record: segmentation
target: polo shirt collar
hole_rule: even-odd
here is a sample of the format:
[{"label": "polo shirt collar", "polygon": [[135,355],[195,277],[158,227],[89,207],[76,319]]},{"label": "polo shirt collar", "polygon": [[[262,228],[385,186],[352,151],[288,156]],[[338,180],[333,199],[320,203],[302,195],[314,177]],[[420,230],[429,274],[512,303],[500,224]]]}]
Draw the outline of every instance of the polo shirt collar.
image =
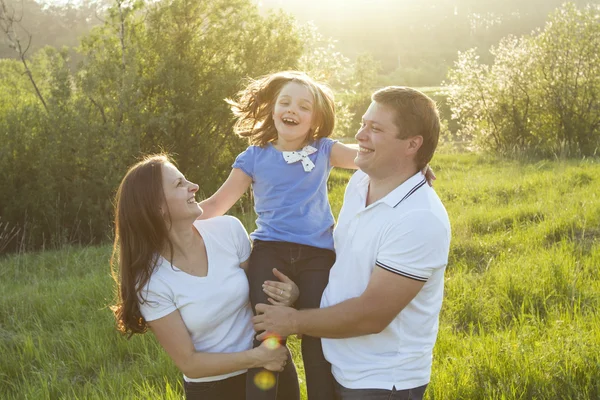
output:
[{"label": "polo shirt collar", "polygon": [[[420,171],[401,184],[381,199],[370,205],[368,208],[380,203],[384,203],[393,208],[394,208],[404,200],[412,195],[416,191],[423,186],[427,184],[425,177]],[[363,195],[366,201],[366,193],[367,193],[370,180],[369,176],[366,173],[359,183]]]}]

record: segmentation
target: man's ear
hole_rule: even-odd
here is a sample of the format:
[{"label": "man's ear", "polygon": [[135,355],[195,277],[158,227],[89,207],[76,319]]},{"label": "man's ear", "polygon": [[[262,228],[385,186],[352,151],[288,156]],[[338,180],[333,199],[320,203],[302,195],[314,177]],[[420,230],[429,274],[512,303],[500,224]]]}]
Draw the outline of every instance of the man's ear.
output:
[{"label": "man's ear", "polygon": [[416,136],[409,138],[408,149],[409,153],[414,154],[416,154],[422,145],[423,143],[423,137],[421,136]]}]

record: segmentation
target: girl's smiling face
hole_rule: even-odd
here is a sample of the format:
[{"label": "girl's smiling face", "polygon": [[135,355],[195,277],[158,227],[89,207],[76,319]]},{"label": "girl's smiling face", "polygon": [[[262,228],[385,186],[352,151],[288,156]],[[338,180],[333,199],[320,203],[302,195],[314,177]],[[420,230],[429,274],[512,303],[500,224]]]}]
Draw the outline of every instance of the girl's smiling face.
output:
[{"label": "girl's smiling face", "polygon": [[273,112],[273,119],[278,135],[277,145],[285,147],[285,150],[293,150],[298,149],[304,144],[313,124],[314,114],[314,99],[312,94],[307,87],[297,82],[291,81],[282,88],[276,100]]}]

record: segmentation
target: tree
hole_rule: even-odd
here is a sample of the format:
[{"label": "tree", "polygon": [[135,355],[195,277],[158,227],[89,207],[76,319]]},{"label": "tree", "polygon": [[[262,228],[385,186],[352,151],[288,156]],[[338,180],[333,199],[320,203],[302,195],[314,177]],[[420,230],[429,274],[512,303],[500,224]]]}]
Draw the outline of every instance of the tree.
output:
[{"label": "tree", "polygon": [[[0,0],[0,28],[3,32],[9,44],[9,48],[14,49],[17,53],[20,60],[23,65],[25,73],[29,79],[39,99],[46,110],[48,109],[45,101],[32,74],[26,59],[26,54],[28,51],[31,44],[32,36],[20,24],[22,16],[16,16],[16,11],[13,7],[12,9],[7,5],[5,0]],[[24,42],[17,31],[17,27],[20,27],[22,32],[23,30],[28,38]]]},{"label": "tree", "polygon": [[358,56],[352,67],[352,72],[349,80],[349,84],[341,96],[344,104],[346,105],[351,117],[346,128],[345,136],[353,137],[356,134],[362,123],[362,116],[369,106],[371,102],[371,96],[376,86],[381,65],[369,54],[365,53]]},{"label": "tree", "polygon": [[49,47],[36,51],[27,62],[46,107],[42,105],[26,75],[22,74],[23,65],[13,60],[0,60],[0,139],[3,143],[0,153],[0,210],[3,224],[19,228],[19,236],[6,248],[13,251],[17,242],[25,243],[26,247],[54,246],[75,242],[92,243],[104,241],[111,233],[111,198],[126,169],[142,154],[164,150],[174,153],[181,169],[208,194],[216,190],[227,174],[234,158],[247,144],[233,134],[231,113],[224,99],[235,95],[247,78],[296,67],[303,49],[296,26],[288,16],[277,14],[262,16],[250,0],[174,0],[149,4],[117,0],[104,16],[106,22],[83,38],[78,52],[83,61],[72,71],[69,51]]},{"label": "tree", "polygon": [[455,118],[461,122],[461,134],[473,139],[480,147],[503,153],[511,153],[524,150],[529,153],[544,156],[568,155],[573,156],[587,156],[596,154],[600,141],[600,25],[597,21],[600,17],[600,6],[588,6],[579,10],[572,4],[567,4],[550,15],[549,20],[544,29],[530,36],[504,38],[491,52],[495,59],[492,65],[480,64],[475,48],[459,54],[459,59],[449,74],[449,82],[447,86],[448,100]]}]

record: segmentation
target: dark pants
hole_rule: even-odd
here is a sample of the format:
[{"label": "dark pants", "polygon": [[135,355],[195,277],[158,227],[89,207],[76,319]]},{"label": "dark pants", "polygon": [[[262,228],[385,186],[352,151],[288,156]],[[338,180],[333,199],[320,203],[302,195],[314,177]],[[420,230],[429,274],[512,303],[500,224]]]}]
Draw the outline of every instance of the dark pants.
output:
[{"label": "dark pants", "polygon": [[335,381],[336,400],[422,400],[427,386],[427,384],[416,388],[401,390],[397,390],[394,386],[392,390],[378,389],[348,389],[336,382]]},{"label": "dark pants", "polygon": [[184,381],[184,387],[185,395],[187,400],[217,400],[222,399],[241,400],[245,400],[245,396],[246,374],[242,374],[222,380],[209,382],[190,382]]},{"label": "dark pants", "polygon": [[[246,400],[246,387],[247,375],[246,373],[222,380],[209,382],[190,382],[184,381],[184,387],[185,395],[187,400]],[[283,390],[278,393],[277,400],[286,400],[295,398],[289,396],[294,394],[293,389],[294,385],[298,391],[298,380],[297,375],[292,363],[290,363],[285,367],[284,371],[279,374],[282,388],[292,388],[292,392]]]},{"label": "dark pants", "polygon": [[[267,280],[278,280],[273,274],[271,269],[276,268],[294,281],[299,288],[300,294],[296,302],[296,308],[300,309],[313,308],[319,308],[322,294],[328,282],[330,269],[335,261],[335,253],[330,250],[286,242],[275,242],[255,240],[253,246],[248,269],[248,276],[250,287],[250,300],[253,308],[260,303],[270,304],[267,300],[267,296],[262,289],[262,284]],[[306,378],[308,400],[333,400],[335,395],[334,388],[334,381],[331,371],[331,366],[324,358],[320,339],[304,335],[301,346]],[[254,376],[263,369],[253,369],[248,371],[247,400],[275,400],[278,390],[281,398],[283,390],[289,393],[285,398],[290,400],[299,399],[299,388],[296,396],[291,394],[289,388],[284,387],[283,382],[269,390],[260,390],[253,384]],[[255,340],[254,347],[259,346],[260,342]]]}]

